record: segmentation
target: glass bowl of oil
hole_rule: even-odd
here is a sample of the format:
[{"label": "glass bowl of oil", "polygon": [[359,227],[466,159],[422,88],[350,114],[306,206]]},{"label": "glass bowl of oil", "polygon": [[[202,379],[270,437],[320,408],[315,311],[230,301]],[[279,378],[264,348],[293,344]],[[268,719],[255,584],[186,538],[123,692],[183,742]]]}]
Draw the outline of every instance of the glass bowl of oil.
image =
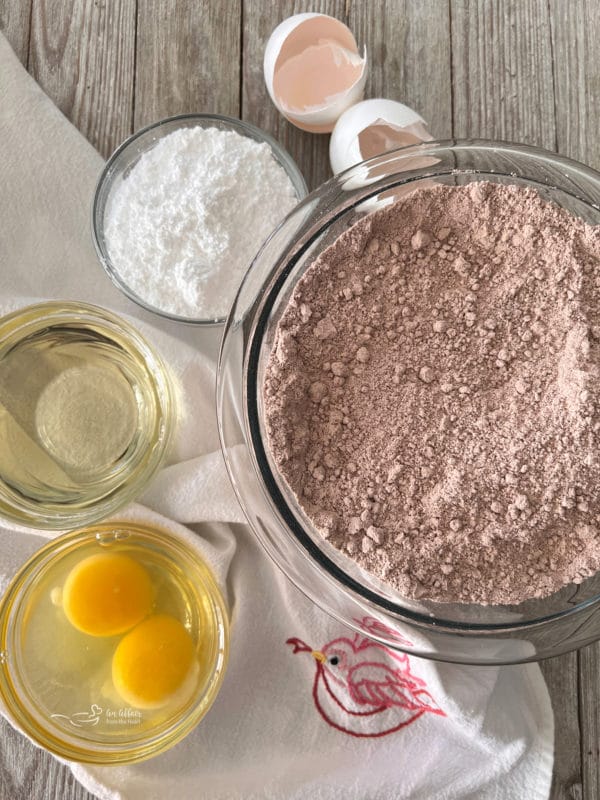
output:
[{"label": "glass bowl of oil", "polygon": [[0,516],[26,525],[47,529],[66,529],[100,520],[132,500],[153,476],[164,459],[172,433],[174,417],[172,384],[161,358],[137,331],[121,318],[96,306],[69,302],[48,302],[29,306],[0,319]]},{"label": "glass bowl of oil", "polygon": [[228,657],[229,631],[226,604],[208,565],[184,539],[157,528],[128,521],[101,524],[57,537],[41,549],[21,568],[0,602],[0,696],[14,722],[38,744],[65,759],[98,764],[124,764],[145,760],[170,748],[192,730],[209,709],[221,686]]}]

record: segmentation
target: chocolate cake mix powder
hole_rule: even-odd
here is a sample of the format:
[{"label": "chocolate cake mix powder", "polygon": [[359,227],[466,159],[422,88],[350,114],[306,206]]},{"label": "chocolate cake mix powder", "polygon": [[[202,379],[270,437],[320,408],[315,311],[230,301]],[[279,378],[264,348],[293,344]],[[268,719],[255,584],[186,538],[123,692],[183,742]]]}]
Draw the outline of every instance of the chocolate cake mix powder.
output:
[{"label": "chocolate cake mix powder", "polygon": [[299,281],[278,326],[264,381],[264,404],[269,445],[276,466],[319,532],[340,550],[407,597],[505,604],[548,595],[571,581],[577,583],[600,569],[600,464],[598,459],[600,362],[600,232],[544,200],[534,190],[477,181],[467,186],[425,188],[358,222],[324,251]]}]

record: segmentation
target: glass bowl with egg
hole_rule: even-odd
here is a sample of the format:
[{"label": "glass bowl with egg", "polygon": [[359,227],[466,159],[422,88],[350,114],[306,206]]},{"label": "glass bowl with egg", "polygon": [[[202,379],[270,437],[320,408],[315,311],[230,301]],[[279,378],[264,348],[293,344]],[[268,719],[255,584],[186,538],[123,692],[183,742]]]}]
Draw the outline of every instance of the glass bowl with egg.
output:
[{"label": "glass bowl with egg", "polygon": [[228,617],[225,601],[208,564],[182,537],[144,524],[126,521],[101,524],[60,536],[42,547],[18,572],[0,602],[0,697],[15,724],[34,741],[62,758],[81,762],[114,765],[140,761],[167,750],[191,731],[211,707],[223,679],[229,651]]},{"label": "glass bowl with egg", "polygon": [[220,356],[217,401],[222,445],[231,479],[254,532],[266,551],[290,579],[319,606],[351,628],[367,633],[383,644],[437,660],[475,664],[501,664],[534,661],[574,649],[600,638],[600,576],[586,575],[547,596],[533,597],[513,605],[438,601],[404,596],[388,583],[362,567],[319,532],[282,475],[273,456],[266,430],[264,388],[266,370],[278,326],[297,284],[318,256],[355,223],[416,189],[439,185],[464,186],[478,180],[535,189],[543,198],[593,226],[600,223],[600,175],[584,165],[540,149],[499,142],[472,141],[418,143],[360,163],[325,183],[294,210],[260,251],[242,285],[227,322]]},{"label": "glass bowl with egg", "polygon": [[[100,262],[117,288],[142,308],[169,320],[205,326],[222,325],[243,273],[262,241],[293,205],[307,195],[306,183],[293,159],[275,139],[251,123],[219,114],[193,113],[163,119],[141,129],[123,142],[108,160],[98,180],[92,207],[92,237]],[[240,198],[240,191],[252,192],[252,175],[244,173],[244,186],[240,186],[233,159],[224,146],[211,153],[206,165],[199,163],[202,157],[192,149],[200,143],[191,139],[199,132],[206,136],[223,134],[239,146],[267,146],[271,157],[259,165],[260,173],[286,184],[288,195],[282,207],[273,208],[265,217],[263,206],[275,199],[253,197],[252,204],[257,224],[250,229],[242,223],[243,233],[236,241],[235,251],[227,257],[229,244],[223,215],[234,217],[244,200]],[[143,167],[147,184],[141,195],[131,187]],[[175,137],[188,136],[180,151],[167,150]],[[207,183],[220,173],[223,186],[207,186],[207,196],[201,195]],[[170,207],[168,231],[160,229],[166,223],[157,209]],[[141,248],[140,241],[155,245],[151,255]],[[182,251],[171,262],[170,257],[178,248]],[[248,149],[244,160],[249,163],[251,154]],[[203,178],[198,171],[208,169]],[[169,168],[167,174],[156,174]]]},{"label": "glass bowl with egg", "polygon": [[0,319],[0,516],[25,525],[46,529],[66,529],[101,519],[133,499],[162,465],[168,449],[175,421],[173,384],[160,355],[127,321],[108,311],[90,304],[55,301],[28,306]]}]

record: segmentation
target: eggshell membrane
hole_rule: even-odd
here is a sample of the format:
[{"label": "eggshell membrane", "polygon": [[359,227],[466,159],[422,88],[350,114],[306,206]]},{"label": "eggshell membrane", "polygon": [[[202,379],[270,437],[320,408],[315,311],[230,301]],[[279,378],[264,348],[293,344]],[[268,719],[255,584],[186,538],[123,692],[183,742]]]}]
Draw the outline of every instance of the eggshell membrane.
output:
[{"label": "eggshell membrane", "polygon": [[334,128],[330,142],[330,160],[332,171],[336,174],[362,161],[400,147],[432,140],[431,136],[422,117],[412,109],[400,103],[390,100],[374,98],[359,103],[346,111],[339,119]]},{"label": "eggshell membrane", "polygon": [[296,15],[282,22],[271,35],[265,51],[264,65],[265,81],[271,98],[278,109],[289,121],[304,130],[319,133],[330,132],[339,116],[348,108],[362,98],[366,79],[366,53],[361,57],[354,37],[349,29],[337,19],[326,15],[306,13]]},{"label": "eggshell membrane", "polygon": [[264,55],[263,64],[264,77],[268,92],[275,105],[276,101],[273,92],[273,80],[275,68],[275,64],[279,56],[281,49],[290,33],[302,23],[310,19],[319,16],[323,16],[313,12],[307,12],[294,15],[282,21],[273,31],[267,42]]},{"label": "eggshell membrane", "polygon": [[[385,189],[358,204],[355,210],[367,213],[382,209],[414,191],[435,186],[437,180],[428,178],[422,178],[415,182],[411,182]],[[376,158],[375,163],[361,162],[354,167],[343,181],[341,187],[343,191],[351,191],[369,186],[390,173],[390,159],[386,159],[383,153],[381,158]],[[394,163],[394,170],[398,173],[405,171],[420,170],[439,163],[440,159],[432,155],[424,155],[416,152],[408,154],[399,162]],[[422,144],[419,140],[416,144]]]}]

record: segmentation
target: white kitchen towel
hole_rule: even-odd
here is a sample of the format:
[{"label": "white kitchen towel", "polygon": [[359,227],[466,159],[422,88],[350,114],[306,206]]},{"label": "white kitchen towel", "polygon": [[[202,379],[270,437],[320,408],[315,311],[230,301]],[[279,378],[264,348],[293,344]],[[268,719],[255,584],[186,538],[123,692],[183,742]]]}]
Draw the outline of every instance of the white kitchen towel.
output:
[{"label": "white kitchen towel", "polygon": [[[229,484],[219,451],[214,406],[214,340],[190,326],[168,324],[137,308],[114,289],[96,260],[89,235],[89,207],[102,159],[57,110],[26,73],[0,35],[0,310],[14,309],[37,298],[68,298],[94,302],[130,316],[162,353],[180,383],[183,413],[173,456],[142,497],[143,505],[132,505],[119,516],[159,522],[196,545],[213,566],[228,595],[232,619],[232,650],[224,685],[212,709],[195,731],[170,751],[147,762],[125,767],[69,766],[78,780],[100,798],[204,800],[313,799],[375,800],[391,798],[506,800],[541,800],[549,795],[553,758],[553,718],[547,691],[537,665],[496,668],[476,668],[429,662],[383,648],[367,638],[372,619],[361,620],[365,635],[353,633],[322,612],[289,583],[260,549],[243,518]],[[48,535],[6,524],[0,532],[0,587]],[[322,651],[328,660],[315,660],[312,651]]]}]

